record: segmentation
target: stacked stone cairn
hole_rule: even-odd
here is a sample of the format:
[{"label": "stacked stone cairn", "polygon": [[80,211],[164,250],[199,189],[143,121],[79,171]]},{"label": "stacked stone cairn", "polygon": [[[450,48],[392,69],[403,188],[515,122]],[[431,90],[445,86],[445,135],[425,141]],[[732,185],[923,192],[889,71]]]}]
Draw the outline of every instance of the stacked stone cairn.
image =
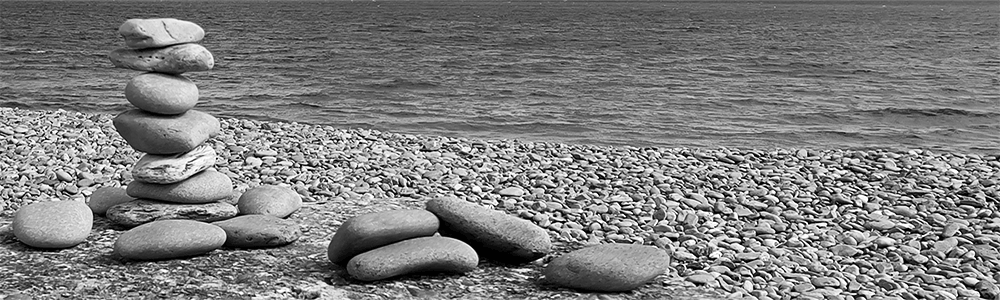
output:
[{"label": "stacked stone cairn", "polygon": [[[424,209],[396,210],[371,213],[352,217],[339,227],[328,245],[328,259],[336,265],[344,266],[351,277],[361,281],[375,281],[415,273],[449,273],[460,274],[476,269],[481,258],[505,265],[517,265],[541,259],[550,253],[552,245],[548,232],[530,221],[450,196],[429,200]],[[608,244],[588,247],[568,253],[551,261],[544,272],[546,282],[553,285],[589,291],[618,292],[633,290],[666,271],[669,264],[669,255],[661,249],[651,246],[624,244]]]},{"label": "stacked stone cairn", "polygon": [[[300,235],[297,223],[282,219],[301,207],[301,198],[291,189],[274,186],[262,186],[247,191],[239,200],[244,211],[225,201],[233,197],[233,181],[226,175],[213,169],[218,155],[207,141],[220,133],[220,121],[211,115],[193,109],[199,98],[197,86],[181,74],[188,72],[212,70],[214,58],[206,48],[196,43],[204,37],[205,31],[195,23],[174,19],[158,19],[130,19],[120,26],[119,33],[124,37],[127,48],[112,51],[108,58],[117,67],[147,72],[131,78],[125,89],[125,97],[135,108],[120,114],[113,119],[114,128],[133,149],[144,154],[133,167],[131,173],[133,180],[124,191],[127,197],[121,195],[120,188],[96,192],[90,203],[95,212],[102,213],[116,223],[133,228],[120,236],[114,247],[115,252],[125,258],[139,260],[158,260],[200,255],[224,246],[253,248],[284,245],[293,242]],[[234,218],[239,212],[247,215]]]}]

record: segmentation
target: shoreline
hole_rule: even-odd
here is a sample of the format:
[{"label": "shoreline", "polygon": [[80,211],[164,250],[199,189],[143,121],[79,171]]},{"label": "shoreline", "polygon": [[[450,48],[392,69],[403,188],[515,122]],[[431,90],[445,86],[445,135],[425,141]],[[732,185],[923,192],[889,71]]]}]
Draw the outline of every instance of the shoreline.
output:
[{"label": "shoreline", "polygon": [[[1000,241],[1000,197],[1000,153],[989,155],[927,151],[774,149],[768,150],[740,149],[643,148],[473,139],[400,134],[361,129],[339,129],[328,126],[222,118],[222,133],[211,141],[219,155],[216,168],[233,179],[237,192],[259,184],[284,184],[298,191],[312,206],[357,211],[388,205],[416,206],[430,198],[452,195],[525,218],[548,230],[554,241],[569,245],[621,242],[656,245],[673,253],[672,274],[683,284],[711,287],[725,294],[758,297],[848,295],[894,296],[945,293],[956,295],[989,295],[1000,279],[1000,260],[995,253]],[[1,226],[6,225],[16,208],[30,201],[85,199],[96,187],[122,185],[129,181],[129,168],[139,157],[110,126],[112,115],[0,108],[0,144],[5,152],[0,159]],[[317,244],[331,228],[316,231]],[[68,173],[70,178],[56,176],[56,171]],[[4,249],[15,244],[4,238]]]}]

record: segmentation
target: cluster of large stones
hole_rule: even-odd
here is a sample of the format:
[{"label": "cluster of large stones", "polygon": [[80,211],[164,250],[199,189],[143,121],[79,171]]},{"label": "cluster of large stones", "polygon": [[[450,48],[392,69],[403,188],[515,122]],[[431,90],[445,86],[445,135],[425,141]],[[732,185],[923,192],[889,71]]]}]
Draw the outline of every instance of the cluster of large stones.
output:
[{"label": "cluster of large stones", "polygon": [[[417,273],[466,273],[477,268],[481,258],[506,265],[524,264],[543,258],[551,252],[552,243],[547,231],[529,221],[457,198],[445,197],[427,201],[425,209],[394,210],[372,213],[353,217],[343,224],[334,235],[328,247],[328,257],[331,262],[345,267],[349,275],[360,281],[373,281]],[[576,289],[612,292],[627,291],[637,288],[666,271],[669,263],[669,255],[657,247],[628,244],[609,244],[584,248],[554,259],[544,271],[547,283]]]},{"label": "cluster of large stones", "polygon": [[129,49],[114,50],[109,56],[114,66],[147,72],[132,78],[125,90],[126,99],[137,108],[119,114],[113,121],[115,129],[134,150],[145,153],[132,168],[130,174],[133,179],[126,188],[111,186],[96,188],[88,201],[52,201],[35,203],[18,209],[12,226],[15,236],[26,245],[38,248],[69,248],[84,242],[92,229],[94,214],[105,216],[115,223],[132,228],[118,236],[113,250],[123,258],[138,260],[163,260],[204,254],[221,247],[250,248],[282,246],[296,241],[301,234],[298,223],[285,219],[302,206],[301,196],[288,187],[264,185],[251,188],[242,194],[235,205],[225,202],[234,197],[234,185],[230,177],[213,169],[217,159],[216,151],[207,141],[220,132],[220,122],[213,116],[192,109],[198,101],[198,88],[181,73],[210,70],[215,65],[211,53],[196,43],[204,37],[204,29],[191,22],[173,19],[129,19],[118,29]]}]

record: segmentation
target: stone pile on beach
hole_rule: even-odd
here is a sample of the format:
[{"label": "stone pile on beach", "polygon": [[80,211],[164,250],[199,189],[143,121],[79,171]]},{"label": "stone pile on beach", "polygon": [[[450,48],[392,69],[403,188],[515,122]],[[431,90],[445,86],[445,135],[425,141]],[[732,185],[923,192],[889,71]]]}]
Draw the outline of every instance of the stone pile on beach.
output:
[{"label": "stone pile on beach", "polygon": [[[92,199],[91,206],[119,224],[135,228],[123,234],[115,243],[115,251],[123,257],[142,260],[158,260],[202,254],[224,245],[236,247],[262,247],[284,245],[298,238],[298,225],[284,219],[302,204],[299,195],[287,188],[262,186],[249,191],[239,198],[242,209],[224,201],[233,197],[234,187],[231,177],[215,170],[217,152],[207,141],[220,133],[220,121],[213,116],[193,109],[199,100],[198,87],[181,74],[189,72],[212,70],[215,60],[208,50],[196,43],[204,37],[204,30],[195,23],[174,19],[130,19],[120,26],[119,33],[124,37],[127,48],[112,51],[109,58],[116,67],[147,72],[132,78],[125,88],[125,98],[136,108],[122,113],[114,118],[113,125],[122,138],[136,151],[145,153],[131,169],[132,180],[124,193],[137,200],[121,203],[120,191],[107,191]],[[266,214],[230,220],[238,214]]]}]

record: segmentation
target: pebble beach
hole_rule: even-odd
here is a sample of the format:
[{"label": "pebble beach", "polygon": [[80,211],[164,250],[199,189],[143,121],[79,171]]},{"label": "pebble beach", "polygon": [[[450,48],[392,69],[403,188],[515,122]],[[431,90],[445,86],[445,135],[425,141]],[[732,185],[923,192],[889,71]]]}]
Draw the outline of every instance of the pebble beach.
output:
[{"label": "pebble beach", "polygon": [[[360,205],[399,198],[420,199],[453,196],[526,219],[547,230],[554,241],[572,244],[635,243],[659,246],[672,255],[671,272],[690,284],[712,287],[732,296],[765,299],[996,299],[1000,296],[1000,233],[1000,153],[947,153],[918,150],[760,149],[717,149],[616,147],[424,136],[303,124],[222,118],[221,134],[208,141],[219,155],[215,168],[232,179],[237,191],[264,184],[288,186],[298,192],[306,202],[347,202]],[[53,200],[85,200],[100,186],[123,186],[132,181],[130,169],[141,155],[126,144],[110,123],[114,115],[0,108],[0,226],[6,225],[15,209],[34,202]]]}]

